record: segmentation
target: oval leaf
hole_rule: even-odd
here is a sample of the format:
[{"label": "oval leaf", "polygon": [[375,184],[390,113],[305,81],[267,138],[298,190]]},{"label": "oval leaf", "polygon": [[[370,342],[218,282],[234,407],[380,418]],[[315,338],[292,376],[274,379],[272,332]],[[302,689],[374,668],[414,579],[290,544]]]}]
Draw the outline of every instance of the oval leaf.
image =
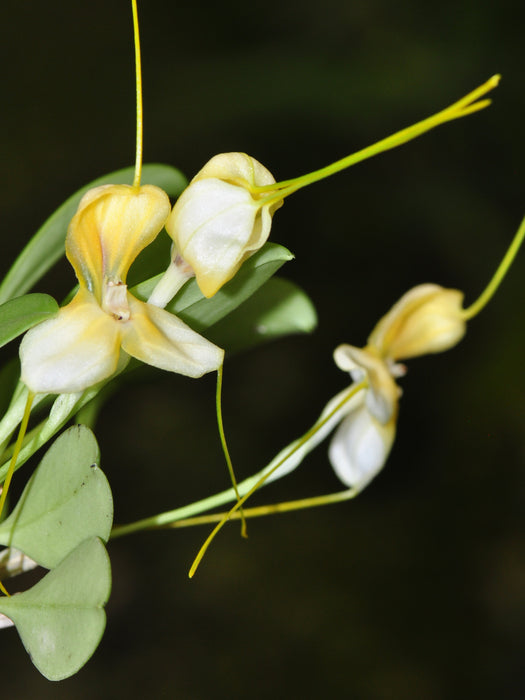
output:
[{"label": "oval leaf", "polygon": [[[93,181],[76,192],[50,216],[25,247],[0,285],[0,303],[25,293],[64,255],[65,237],[69,223],[75,213],[81,198],[91,188],[105,184],[132,184],[134,176],[134,168],[130,167],[106,175]],[[177,197],[186,186],[187,181],[180,171],[170,166],[159,164],[152,164],[143,166],[142,179],[143,184],[154,184],[165,190],[170,197]]]},{"label": "oval leaf", "polygon": [[45,294],[36,293],[18,297],[0,305],[0,347],[4,346],[12,340],[20,335],[36,324],[57,313],[59,308],[57,303],[53,297]]},{"label": "oval leaf", "polygon": [[111,586],[111,572],[109,558],[102,542],[95,537],[82,543],[67,556],[54,570],[50,572],[29,590],[9,597],[0,598],[0,612],[7,616],[15,625],[22,641],[36,667],[48,680],[61,680],[74,674],[89,660],[99,643],[105,628],[106,617],[103,608],[109,597]]},{"label": "oval leaf", "polygon": [[[233,279],[229,282],[212,297],[208,299],[203,296],[199,289],[195,279],[190,280],[181,290],[172,302],[167,305],[166,309],[180,318],[194,330],[199,333],[208,328],[230,313],[262,286],[283,264],[294,257],[292,253],[284,247],[277,244],[268,242],[256,253],[245,261]],[[146,302],[161,275],[137,285],[132,291],[133,295]]]},{"label": "oval leaf", "polygon": [[292,334],[313,332],[317,324],[317,316],[314,305],[304,291],[292,282],[279,278],[271,278],[263,286],[237,309],[214,326],[208,335],[209,339],[230,352],[237,352],[274,339]]},{"label": "oval leaf", "polygon": [[39,466],[29,481],[18,503],[9,517],[0,524],[0,543],[17,548],[46,568],[53,568],[81,542],[90,537],[97,536],[107,542],[112,525],[113,507],[111,491],[105,476],[98,466],[100,454],[96,440],[92,432],[84,426],[77,425],[64,432],[47,451]]}]

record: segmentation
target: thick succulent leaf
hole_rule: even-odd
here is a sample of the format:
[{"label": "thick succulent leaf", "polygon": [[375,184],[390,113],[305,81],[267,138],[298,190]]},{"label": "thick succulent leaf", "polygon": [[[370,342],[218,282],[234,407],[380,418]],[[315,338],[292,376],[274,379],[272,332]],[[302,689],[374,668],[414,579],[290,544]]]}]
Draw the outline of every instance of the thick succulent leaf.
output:
[{"label": "thick succulent leaf", "polygon": [[[200,333],[211,326],[230,313],[253,294],[286,262],[294,258],[292,253],[282,246],[274,243],[267,243],[243,264],[236,276],[208,300],[201,293],[194,279],[190,280],[177,295],[174,300],[165,308],[179,317],[193,329]],[[134,288],[131,292],[140,299],[147,300],[161,276],[146,281]]]},{"label": "thick succulent leaf", "polygon": [[290,281],[274,277],[268,281],[237,309],[213,326],[208,336],[214,342],[229,352],[237,352],[286,335],[312,332],[317,324],[317,316],[313,304],[304,291]]},{"label": "thick succulent leaf", "polygon": [[[55,211],[31,239],[13,265],[0,286],[0,303],[25,293],[64,255],[65,238],[68,225],[76,211],[81,198],[89,189],[104,184],[132,184],[134,176],[134,168],[126,168],[109,174],[97,179],[80,189]],[[166,191],[169,196],[177,197],[187,184],[185,177],[176,169],[162,164],[152,164],[143,166],[142,183],[156,185]]]},{"label": "thick succulent leaf", "polygon": [[107,541],[112,526],[113,508],[111,491],[105,476],[98,466],[100,457],[97,443],[93,434],[87,427],[77,425],[72,427],[60,436],[48,450],[37,469],[29,481],[18,503],[8,518],[0,524],[0,543],[17,548],[46,568],[53,568],[81,542],[90,537],[96,536]]},{"label": "thick succulent leaf", "polygon": [[34,293],[18,297],[0,305],[0,347],[5,345],[35,325],[57,313],[59,308],[57,303],[50,295]]},{"label": "thick succulent leaf", "polygon": [[0,612],[13,621],[24,645],[36,667],[48,680],[61,680],[74,674],[89,660],[99,643],[105,628],[106,617],[103,608],[108,599],[111,587],[111,572],[109,558],[102,542],[95,537],[80,544],[56,567],[29,590],[9,597],[0,598]]}]

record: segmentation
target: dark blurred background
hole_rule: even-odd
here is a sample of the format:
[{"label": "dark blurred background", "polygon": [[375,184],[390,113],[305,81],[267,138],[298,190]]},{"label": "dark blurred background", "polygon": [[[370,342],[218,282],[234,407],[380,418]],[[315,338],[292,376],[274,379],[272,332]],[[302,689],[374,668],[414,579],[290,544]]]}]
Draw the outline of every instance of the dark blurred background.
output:
[{"label": "dark blurred background", "polygon": [[[95,656],[75,678],[53,685],[33,669],[13,630],[2,633],[3,695],[10,698],[268,698],[348,697],[359,700],[518,699],[525,697],[525,531],[522,512],[525,498],[524,252],[493,302],[470,326],[465,340],[450,353],[413,361],[404,380],[398,438],[386,469],[355,502],[249,522],[249,541],[241,541],[237,525],[226,527],[211,548],[193,582],[186,571],[209,529],[148,533],[109,544],[115,578],[105,636]],[[282,272],[312,295],[320,316],[314,335],[287,339],[235,358],[225,368],[224,415],[232,455],[240,478],[258,470],[282,447],[311,425],[328,399],[348,382],[330,356],[340,341],[362,345],[375,322],[410,286],[427,281],[460,288],[472,302],[488,281],[524,215],[522,163],[525,155],[525,100],[523,92],[523,7],[514,1],[445,0],[437,5],[406,0],[350,0],[196,3],[140,2],[145,110],[145,161],[175,164],[191,177],[215,152],[248,151],[282,180],[315,169],[443,108],[499,71],[504,77],[489,110],[454,123],[293,196],[275,217],[272,238],[297,254]],[[1,57],[2,273],[46,217],[75,190],[99,175],[133,163],[135,119],[131,16],[128,1],[25,3],[3,0]],[[198,382],[159,374],[125,388],[106,405],[97,428],[104,468],[114,490],[117,523],[189,503],[228,485],[215,428],[213,376]],[[268,488],[253,501],[262,503],[338,490],[323,446],[287,481]],[[64,261],[39,287],[61,298],[73,284],[72,269]]]}]

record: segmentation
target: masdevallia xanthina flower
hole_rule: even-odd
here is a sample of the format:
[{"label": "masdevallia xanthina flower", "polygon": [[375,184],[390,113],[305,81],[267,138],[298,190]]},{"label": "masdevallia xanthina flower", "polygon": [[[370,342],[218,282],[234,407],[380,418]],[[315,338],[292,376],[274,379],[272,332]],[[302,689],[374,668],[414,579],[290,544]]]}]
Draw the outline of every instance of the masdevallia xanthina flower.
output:
[{"label": "masdevallia xanthina flower", "polygon": [[154,186],[105,185],[91,190],[84,196],[69,226],[66,239],[66,254],[79,280],[79,289],[73,300],[59,311],[58,315],[36,326],[25,335],[20,347],[21,377],[32,393],[69,393],[81,391],[115,373],[121,351],[143,362],[162,369],[193,377],[218,369],[223,360],[223,351],[192,330],[178,318],[164,310],[140,301],[127,291],[126,278],[130,266],[140,252],[156,238],[170,213],[170,202],[165,192]]},{"label": "masdevallia xanthina flower", "polygon": [[166,223],[166,230],[173,239],[176,252],[192,267],[203,295],[210,298],[228,281],[235,275],[243,262],[266,242],[270,232],[273,212],[282,205],[282,199],[273,200],[266,195],[253,195],[253,188],[275,184],[275,180],[269,171],[255,159],[243,153],[224,153],[213,157],[195,176],[190,185],[178,199]]},{"label": "masdevallia xanthina flower", "polygon": [[[348,499],[358,494],[377,474],[385,463],[394,441],[400,390],[395,380],[406,371],[397,361],[410,357],[443,351],[454,346],[464,336],[467,313],[462,307],[463,293],[433,284],[422,284],[408,291],[378,323],[369,337],[367,345],[363,349],[343,344],[334,351],[334,359],[339,368],[350,373],[353,383],[329,402],[315,425],[304,436],[287,447],[264,469],[261,477],[249,488],[228,513],[224,514],[197,554],[189,573],[193,575],[209,545],[219,530],[256,490],[265,483],[281,478],[295,469],[307,454],[337,426],[329,448],[329,458],[338,477],[349,489],[343,493],[277,505],[276,510],[285,510]],[[240,483],[239,492],[244,491],[244,483]],[[250,515],[250,509],[242,513]]]},{"label": "masdevallia xanthina flower", "polygon": [[462,307],[463,294],[457,290],[448,289],[432,284],[422,284],[408,291],[378,323],[369,337],[366,347],[361,349],[345,344],[335,350],[334,359],[339,368],[348,372],[356,384],[363,383],[363,387],[340,410],[341,421],[332,439],[329,449],[329,458],[336,473],[343,483],[357,490],[363,489],[384,465],[394,441],[399,399],[401,391],[395,380],[405,373],[405,367],[397,362],[413,357],[444,351],[456,345],[464,335],[466,327],[465,313]]},{"label": "masdevallia xanthina flower", "polygon": [[493,76],[490,80],[451,106],[434,115],[321,169],[293,179],[276,182],[272,174],[256,159],[244,153],[233,152],[216,155],[199,171],[177,201],[166,223],[166,229],[173,240],[172,262],[150,298],[151,303],[163,308],[188,278],[194,274],[204,296],[211,297],[236,274],[242,263],[265,243],[269,236],[274,212],[281,206],[285,198],[296,191],[375,155],[398,146],[445,122],[468,115],[487,106],[491,101],[479,99],[498,84],[500,76]]}]

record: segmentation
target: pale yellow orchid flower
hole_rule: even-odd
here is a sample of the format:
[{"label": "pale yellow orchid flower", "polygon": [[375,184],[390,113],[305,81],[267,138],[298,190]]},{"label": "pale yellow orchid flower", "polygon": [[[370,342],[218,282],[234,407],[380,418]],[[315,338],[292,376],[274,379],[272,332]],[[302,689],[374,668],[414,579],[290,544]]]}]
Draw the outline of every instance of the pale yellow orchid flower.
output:
[{"label": "pale yellow orchid flower", "polygon": [[479,99],[499,83],[499,75],[494,77],[449,107],[428,118],[323,168],[293,179],[276,182],[272,174],[256,159],[244,153],[224,153],[214,156],[197,174],[177,201],[166,223],[166,229],[173,240],[172,262],[150,298],[151,303],[163,308],[186,281],[194,275],[203,296],[211,297],[235,275],[244,261],[263,246],[270,233],[273,215],[287,197],[300,189],[373,156],[402,144],[441,124],[470,114],[486,107],[491,101]]},{"label": "pale yellow orchid flower", "polygon": [[274,184],[275,180],[269,171],[255,159],[243,153],[226,153],[215,156],[202,168],[176,202],[166,224],[166,230],[173,239],[176,252],[191,266],[203,295],[210,298],[236,274],[243,262],[266,242],[270,232],[273,214],[282,204],[282,199],[268,202],[267,192],[262,195],[251,194],[254,188]]},{"label": "pale yellow orchid flower", "polygon": [[445,288],[432,284],[422,284],[408,291],[378,323],[369,337],[367,347],[360,349],[344,343],[335,350],[334,359],[339,368],[348,372],[356,384],[363,382],[365,386],[339,411],[340,423],[329,446],[329,458],[337,475],[345,485],[361,491],[384,465],[394,442],[398,409],[398,402],[401,392],[395,380],[405,373],[405,368],[398,361],[421,355],[439,352],[449,349],[458,343],[466,332],[465,312],[462,307],[463,295],[460,291]]},{"label": "pale yellow orchid flower", "polygon": [[165,192],[154,186],[107,185],[92,189],[82,199],[69,227],[66,239],[66,254],[74,269],[79,282],[79,290],[71,302],[60,310],[57,316],[36,326],[25,335],[20,348],[22,379],[32,393],[71,393],[81,391],[111,376],[116,370],[121,352],[153,366],[195,378],[219,368],[223,360],[223,351],[192,330],[175,316],[150,304],[141,302],[127,291],[126,278],[130,266],[140,252],[154,240],[163,227],[170,212],[170,202]]}]

